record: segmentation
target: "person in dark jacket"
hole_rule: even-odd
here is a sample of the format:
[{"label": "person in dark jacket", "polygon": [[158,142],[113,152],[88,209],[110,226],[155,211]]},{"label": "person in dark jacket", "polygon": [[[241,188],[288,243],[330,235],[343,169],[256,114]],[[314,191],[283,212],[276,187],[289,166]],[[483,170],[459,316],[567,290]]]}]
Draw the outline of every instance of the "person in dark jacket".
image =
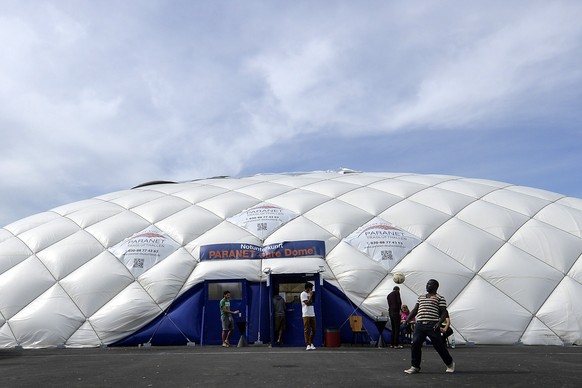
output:
[{"label": "person in dark jacket", "polygon": [[400,314],[402,303],[400,295],[400,288],[397,286],[395,286],[392,292],[388,294],[387,299],[389,310],[389,315],[391,326],[392,333],[391,344],[391,348],[404,348],[399,344],[400,332]]}]

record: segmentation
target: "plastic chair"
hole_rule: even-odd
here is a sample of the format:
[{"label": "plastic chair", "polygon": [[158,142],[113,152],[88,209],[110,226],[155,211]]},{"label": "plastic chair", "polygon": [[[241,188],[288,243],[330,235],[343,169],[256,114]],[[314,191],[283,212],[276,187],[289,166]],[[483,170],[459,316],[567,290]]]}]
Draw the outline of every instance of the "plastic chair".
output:
[{"label": "plastic chair", "polygon": [[358,343],[365,344],[369,344],[369,336],[367,330],[364,329],[363,326],[362,316],[358,316],[354,315],[355,316],[350,316],[349,320],[352,333],[352,345]]}]

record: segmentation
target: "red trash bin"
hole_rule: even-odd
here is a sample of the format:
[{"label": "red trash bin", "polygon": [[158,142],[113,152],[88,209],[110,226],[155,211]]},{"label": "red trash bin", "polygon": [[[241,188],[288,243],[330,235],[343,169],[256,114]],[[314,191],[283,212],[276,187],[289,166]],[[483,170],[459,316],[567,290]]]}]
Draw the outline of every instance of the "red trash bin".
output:
[{"label": "red trash bin", "polygon": [[340,347],[341,343],[340,329],[338,328],[327,328],[325,332],[325,346],[328,347]]}]

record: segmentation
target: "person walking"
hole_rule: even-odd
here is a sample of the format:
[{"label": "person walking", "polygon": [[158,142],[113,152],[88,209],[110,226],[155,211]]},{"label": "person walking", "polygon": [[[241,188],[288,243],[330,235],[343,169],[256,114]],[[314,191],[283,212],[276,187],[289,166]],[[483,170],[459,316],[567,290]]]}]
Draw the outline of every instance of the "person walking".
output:
[{"label": "person walking", "polygon": [[400,293],[400,289],[397,285],[393,289],[393,291],[388,294],[387,299],[388,304],[389,308],[389,317],[391,324],[391,328],[392,332],[391,337],[391,348],[397,348],[402,349],[403,347],[399,344],[400,336],[400,315],[402,304]]},{"label": "person walking", "polygon": [[306,350],[316,350],[315,346],[313,345],[313,341],[315,336],[316,328],[316,322],[314,306],[314,300],[313,284],[309,282],[305,282],[305,290],[301,293],[300,297],[302,306],[302,313],[304,328],[304,337],[306,345]]},{"label": "person walking", "polygon": [[221,316],[222,332],[222,347],[230,347],[229,340],[230,336],[234,328],[234,322],[232,316],[234,314],[238,314],[240,310],[230,311],[230,291],[224,291],[223,296],[219,303]]},{"label": "person walking", "polygon": [[423,343],[428,336],[433,346],[447,367],[445,372],[452,373],[455,371],[455,363],[448,351],[441,337],[440,328],[442,323],[448,315],[447,306],[445,298],[437,293],[439,285],[438,281],[434,279],[430,279],[427,283],[426,288],[427,293],[419,296],[416,304],[405,322],[406,325],[411,319],[416,318],[411,349],[411,367],[403,372],[410,374],[419,373],[421,368],[422,352],[422,347]]}]

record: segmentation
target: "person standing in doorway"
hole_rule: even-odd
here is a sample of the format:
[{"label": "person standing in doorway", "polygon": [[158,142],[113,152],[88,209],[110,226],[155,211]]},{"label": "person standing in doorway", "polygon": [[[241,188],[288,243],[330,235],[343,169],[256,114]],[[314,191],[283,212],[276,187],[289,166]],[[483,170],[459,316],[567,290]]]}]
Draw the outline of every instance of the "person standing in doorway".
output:
[{"label": "person standing in doorway", "polygon": [[316,322],[314,306],[314,300],[313,284],[309,282],[305,282],[305,290],[301,293],[300,297],[302,306],[302,313],[304,328],[304,335],[306,346],[306,350],[316,350],[315,346],[313,345],[313,341],[315,336],[316,328]]},{"label": "person standing in doorway", "polygon": [[230,299],[231,295],[229,290],[223,292],[223,299],[219,301],[221,315],[222,333],[222,347],[230,347],[229,340],[230,336],[234,328],[233,314],[238,314],[240,310],[230,311]]},{"label": "person standing in doorway", "polygon": [[411,367],[403,372],[408,374],[412,374],[420,372],[420,366],[422,358],[422,344],[428,336],[433,346],[447,367],[446,372],[452,374],[455,370],[455,364],[444,343],[441,336],[440,329],[442,323],[448,315],[447,306],[445,298],[437,293],[439,285],[438,281],[434,279],[430,279],[427,283],[426,288],[427,293],[419,296],[415,306],[406,320],[405,325],[416,316],[416,323],[414,329],[411,351]]},{"label": "person standing in doorway", "polygon": [[392,335],[391,342],[391,348],[397,348],[402,349],[403,347],[399,344],[400,334],[400,315],[402,304],[400,293],[400,289],[397,285],[393,289],[393,291],[388,294],[387,299],[388,304],[389,308],[389,317],[391,324]]},{"label": "person standing in doorway", "polygon": [[277,336],[276,345],[282,345],[282,336],[285,330],[286,326],[286,302],[278,293],[273,297],[274,323],[274,329]]}]

